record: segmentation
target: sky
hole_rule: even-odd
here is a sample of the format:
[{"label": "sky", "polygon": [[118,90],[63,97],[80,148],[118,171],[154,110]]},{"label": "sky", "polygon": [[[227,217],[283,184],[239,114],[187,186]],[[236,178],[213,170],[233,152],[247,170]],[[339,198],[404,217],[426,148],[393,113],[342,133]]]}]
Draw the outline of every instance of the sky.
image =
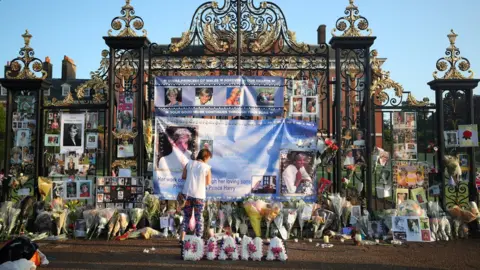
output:
[{"label": "sky", "polygon": [[[355,0],[361,15],[367,18],[376,39],[372,49],[377,49],[380,57],[388,58],[383,68],[390,73],[391,78],[403,85],[406,91],[411,91],[419,99],[427,97],[434,102],[434,93],[426,84],[433,79],[432,74],[437,60],[445,55],[445,50],[449,45],[447,36],[452,28],[458,35],[456,44],[463,56],[470,60],[472,70],[480,76],[480,55],[478,51],[480,40],[480,31],[477,18],[480,7],[480,0],[396,0]],[[23,45],[22,35],[27,28],[33,36],[30,46],[35,49],[35,56],[43,60],[49,56],[54,67],[53,78],[61,78],[61,62],[65,54],[73,59],[77,66],[77,78],[88,79],[90,72],[98,69],[101,58],[101,51],[107,47],[102,37],[106,36],[113,18],[120,15],[121,7],[125,4],[123,0],[0,0],[0,16],[2,23],[0,30],[0,63],[3,65],[18,56],[18,51]],[[194,11],[206,0],[131,0],[137,15],[143,18],[150,41],[162,44],[170,44],[170,37],[178,37],[189,28]],[[322,24],[327,25],[327,42],[331,37],[331,32],[337,19],[343,15],[349,0],[269,0],[280,6],[286,18],[289,29],[295,31],[298,41],[313,44],[317,43],[317,27]],[[478,87],[474,93],[480,94]],[[218,0],[220,4],[224,1]]]}]

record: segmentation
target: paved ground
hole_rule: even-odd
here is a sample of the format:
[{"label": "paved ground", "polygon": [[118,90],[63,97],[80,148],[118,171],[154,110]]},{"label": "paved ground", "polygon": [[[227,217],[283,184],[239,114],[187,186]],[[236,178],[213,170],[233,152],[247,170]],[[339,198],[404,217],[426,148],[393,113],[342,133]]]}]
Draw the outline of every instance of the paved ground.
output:
[{"label": "paved ground", "polygon": [[[305,241],[289,242],[287,247],[289,259],[286,263],[279,262],[213,261],[187,262],[180,259],[178,241],[168,240],[142,240],[110,241],[96,241],[70,240],[62,242],[39,242],[41,251],[46,254],[50,261],[50,265],[39,269],[156,269],[160,268],[177,269],[194,269],[201,268],[208,269],[221,267],[223,269],[264,269],[268,268],[279,269],[480,269],[479,251],[480,247],[480,240],[471,239],[446,242],[426,243],[410,243],[400,246],[354,246],[349,243],[333,242],[334,247],[329,249],[323,249]],[[142,251],[153,247],[157,249],[147,254]]]}]

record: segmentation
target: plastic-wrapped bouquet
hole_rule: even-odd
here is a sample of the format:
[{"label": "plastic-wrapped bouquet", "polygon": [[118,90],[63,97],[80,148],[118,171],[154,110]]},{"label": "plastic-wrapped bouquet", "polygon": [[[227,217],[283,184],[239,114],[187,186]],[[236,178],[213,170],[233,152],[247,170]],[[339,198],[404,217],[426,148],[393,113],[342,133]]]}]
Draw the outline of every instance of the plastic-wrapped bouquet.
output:
[{"label": "plastic-wrapped bouquet", "polygon": [[297,218],[297,209],[291,208],[284,208],[284,220],[285,226],[287,230],[288,237],[286,238],[289,238],[291,234],[291,231],[295,222],[295,221]]},{"label": "plastic-wrapped bouquet", "polygon": [[68,212],[67,213],[68,210],[66,209],[62,199],[61,198],[57,198],[53,200],[51,204],[52,208],[52,218],[53,218],[56,225],[57,232],[56,230],[57,237],[59,235],[60,235],[65,225]]},{"label": "plastic-wrapped bouquet", "polygon": [[120,230],[120,234],[124,234],[128,226],[129,221],[128,220],[128,215],[125,213],[119,213],[119,220]]},{"label": "plastic-wrapped bouquet", "polygon": [[233,210],[232,203],[228,202],[222,204],[221,208],[223,211],[225,215],[227,223],[231,230],[232,227],[233,221]]},{"label": "plastic-wrapped bouquet", "polygon": [[343,197],[338,193],[337,193],[330,195],[329,198],[332,204],[334,211],[338,218],[338,226],[337,231],[341,232],[342,227],[342,223],[341,218],[342,220],[342,214],[344,209],[344,205],[346,201],[345,197]]},{"label": "plastic-wrapped bouquet", "polygon": [[253,229],[257,237],[261,237],[261,225],[262,213],[268,204],[260,198],[247,197],[244,201],[243,204],[245,210],[250,220]]},{"label": "plastic-wrapped bouquet", "polygon": [[114,215],[116,211],[115,209],[111,208],[107,208],[99,210],[98,214],[97,225],[97,237],[96,235],[97,239],[105,228],[107,224],[112,218]]},{"label": "plastic-wrapped bouquet", "polygon": [[270,228],[271,224],[276,217],[278,216],[281,211],[282,207],[282,204],[277,202],[270,205],[267,205],[262,214],[264,215],[266,223],[266,231],[265,238],[269,238],[270,236]]},{"label": "plastic-wrapped bouquet", "polygon": [[320,238],[323,234],[324,229],[331,225],[333,222],[335,214],[332,212],[328,210],[323,209],[319,209],[316,211],[316,215],[312,218],[313,222],[314,234],[314,238]]},{"label": "plastic-wrapped bouquet", "polygon": [[208,219],[207,227],[208,229],[215,228],[216,226],[218,211],[218,207],[216,202],[212,201],[208,201],[207,204],[207,221]]},{"label": "plastic-wrapped bouquet", "polygon": [[95,222],[98,211],[97,209],[90,209],[92,210],[87,210],[83,211],[83,216],[85,220],[86,226],[86,235],[90,235],[89,234],[93,229],[94,231]]},{"label": "plastic-wrapped bouquet", "polygon": [[300,230],[300,237],[303,237],[303,231],[305,220],[303,216],[302,218],[302,214],[304,209],[307,205],[303,200],[299,200],[296,204],[297,210],[298,216],[297,214]]},{"label": "plastic-wrapped bouquet", "polygon": [[157,197],[151,194],[148,193],[150,192],[145,192],[145,195],[143,200],[145,217],[146,217],[150,227],[152,227],[154,223],[154,219],[159,216],[160,207],[160,203]]},{"label": "plastic-wrapped bouquet", "polygon": [[130,209],[129,214],[130,222],[132,226],[132,229],[135,230],[137,229],[137,226],[141,219],[144,213],[144,209],[140,208],[132,208],[134,209]]}]

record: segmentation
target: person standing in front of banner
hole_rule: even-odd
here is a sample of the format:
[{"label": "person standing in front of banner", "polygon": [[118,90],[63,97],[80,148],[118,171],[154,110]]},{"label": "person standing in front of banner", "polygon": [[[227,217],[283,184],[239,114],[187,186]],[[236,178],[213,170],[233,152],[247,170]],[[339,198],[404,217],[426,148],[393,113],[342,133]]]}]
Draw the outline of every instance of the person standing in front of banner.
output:
[{"label": "person standing in front of banner", "polygon": [[183,243],[190,220],[192,216],[193,210],[196,223],[195,228],[195,233],[198,237],[202,237],[204,228],[203,227],[204,222],[203,219],[203,213],[206,196],[206,187],[211,184],[211,167],[208,163],[212,156],[212,153],[207,149],[200,150],[196,160],[189,161],[183,170],[182,179],[186,180],[182,192],[185,199],[185,205],[183,209],[184,215],[182,226],[183,229],[180,241]]}]

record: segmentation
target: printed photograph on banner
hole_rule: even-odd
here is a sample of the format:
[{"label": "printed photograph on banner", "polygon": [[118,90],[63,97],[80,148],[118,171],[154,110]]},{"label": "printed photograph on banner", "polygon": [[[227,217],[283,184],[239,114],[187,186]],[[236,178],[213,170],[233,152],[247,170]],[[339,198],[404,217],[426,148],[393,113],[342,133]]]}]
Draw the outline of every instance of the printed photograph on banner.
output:
[{"label": "printed photograph on banner", "polygon": [[11,153],[10,163],[13,164],[21,164],[23,162],[22,159],[22,149],[19,147],[13,147]]},{"label": "printed photograph on banner", "polygon": [[134,155],[134,151],[133,144],[124,144],[120,145],[117,145],[117,157],[120,158],[133,157]]},{"label": "printed photograph on banner", "polygon": [[226,98],[225,105],[234,106],[239,106],[243,105],[243,89],[240,87],[227,87],[226,92]]},{"label": "printed photograph on banner", "polygon": [[62,181],[53,181],[52,184],[52,190],[51,195],[52,193],[52,199],[59,198],[68,198],[66,197],[66,193],[65,186],[66,182]]},{"label": "printed photograph on banner", "polygon": [[89,149],[96,149],[98,146],[98,133],[87,133],[86,136],[86,148]]},{"label": "printed photograph on banner", "polygon": [[395,192],[396,204],[398,205],[405,201],[409,199],[408,193],[409,194],[409,189],[397,188]]},{"label": "printed photograph on banner", "polygon": [[213,88],[208,88],[204,87],[206,88],[195,88],[195,105],[201,105],[199,106],[209,105],[209,106],[213,105]]},{"label": "printed photograph on banner", "polygon": [[254,175],[256,176],[252,176],[252,194],[276,194],[277,189],[276,188],[276,181],[277,177],[273,175]]},{"label": "printed photograph on banner", "polygon": [[84,149],[84,130],[85,114],[62,114],[61,123],[61,139],[60,137],[61,144],[60,146],[61,148],[60,153],[72,152],[83,153]]},{"label": "printed photograph on banner", "polygon": [[405,115],[405,127],[408,129],[415,129],[416,127],[416,113],[414,112],[405,112],[404,117]]},{"label": "printed photograph on banner", "polygon": [[165,88],[165,106],[181,106],[182,104],[182,88]]},{"label": "printed photograph on banner", "polygon": [[405,128],[405,123],[404,112],[394,112],[393,115],[392,123],[393,125],[393,129],[400,129]]},{"label": "printed photograph on banner", "polygon": [[408,228],[407,233],[407,240],[410,241],[416,241],[421,242],[422,240],[419,217],[407,217],[407,224]]},{"label": "printed photograph on banner", "polygon": [[56,134],[45,134],[44,145],[45,146],[50,147],[59,146],[60,144],[60,135]]},{"label": "printed photograph on banner", "polygon": [[459,145],[458,132],[456,131],[444,131],[445,148],[446,147],[448,148],[453,147],[458,147]]},{"label": "printed photograph on banner", "polygon": [[213,150],[213,146],[214,142],[212,139],[200,139],[199,150],[204,149],[205,149],[209,150],[212,154],[212,155],[214,154]]},{"label": "printed photograph on banner", "polygon": [[274,106],[275,104],[275,96],[276,88],[256,88],[257,95],[256,100],[258,106]]},{"label": "printed photograph on banner", "polygon": [[196,148],[198,136],[197,127],[168,126],[163,133],[161,130],[156,135],[156,144],[155,148],[156,158],[156,170],[175,172],[182,172],[185,165],[191,160],[195,159],[194,155],[198,152]]},{"label": "printed photograph on banner", "polygon": [[21,128],[23,129],[18,129],[16,133],[16,142],[15,146],[22,147],[26,147],[30,146],[31,142],[31,130],[26,128]]},{"label": "printed photograph on banner", "polygon": [[290,114],[293,116],[298,116],[302,115],[303,109],[303,97],[299,96],[292,96],[290,102]]},{"label": "printed photograph on banner", "polygon": [[97,129],[98,127],[98,114],[97,112],[93,112],[91,113],[86,113],[86,129]]},{"label": "printed photograph on banner", "polygon": [[305,114],[310,115],[317,115],[318,109],[318,97],[316,96],[307,96],[306,98],[305,105],[306,103]]},{"label": "printed photograph on banner", "polygon": [[313,152],[296,151],[288,150],[281,150],[280,159],[281,189],[281,194],[283,195],[296,196],[294,195],[303,196],[314,195],[314,183],[315,179],[313,167],[314,159],[315,157]]},{"label": "printed photograph on banner", "polygon": [[458,127],[458,131],[459,141],[460,147],[476,147],[479,145],[478,140],[478,127],[475,123],[475,125],[459,125]]},{"label": "printed photograph on banner", "polygon": [[15,102],[17,105],[17,112],[24,114],[33,114],[34,112],[36,100],[34,96],[27,96],[19,95],[15,98]]},{"label": "printed photograph on banner", "polygon": [[365,147],[365,140],[364,131],[362,130],[355,130],[354,132],[354,136],[353,147],[356,148],[361,148]]},{"label": "printed photograph on banner", "polygon": [[132,104],[120,104],[117,111],[117,129],[122,130],[130,130],[132,129],[133,117],[133,108]]}]

